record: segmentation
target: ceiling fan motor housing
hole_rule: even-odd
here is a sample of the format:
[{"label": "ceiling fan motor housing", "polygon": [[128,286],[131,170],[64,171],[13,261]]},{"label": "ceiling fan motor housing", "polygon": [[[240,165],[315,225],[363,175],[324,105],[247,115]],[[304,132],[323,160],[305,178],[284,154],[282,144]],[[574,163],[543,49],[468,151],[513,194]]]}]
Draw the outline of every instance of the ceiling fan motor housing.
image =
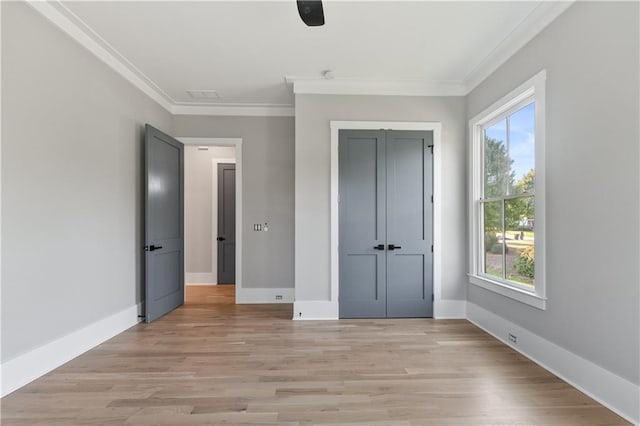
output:
[{"label": "ceiling fan motor housing", "polygon": [[325,24],[322,0],[311,0],[309,1],[297,0],[297,6],[299,14],[304,23],[308,26],[321,26]]}]

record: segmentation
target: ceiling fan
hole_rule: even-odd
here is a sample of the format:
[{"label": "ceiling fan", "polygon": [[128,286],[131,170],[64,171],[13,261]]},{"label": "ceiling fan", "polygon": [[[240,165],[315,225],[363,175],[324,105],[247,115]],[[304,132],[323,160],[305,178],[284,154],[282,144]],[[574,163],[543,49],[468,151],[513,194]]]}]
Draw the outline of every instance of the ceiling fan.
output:
[{"label": "ceiling fan", "polygon": [[299,14],[304,23],[308,26],[321,26],[325,24],[322,1],[320,0],[297,0],[297,6]]}]

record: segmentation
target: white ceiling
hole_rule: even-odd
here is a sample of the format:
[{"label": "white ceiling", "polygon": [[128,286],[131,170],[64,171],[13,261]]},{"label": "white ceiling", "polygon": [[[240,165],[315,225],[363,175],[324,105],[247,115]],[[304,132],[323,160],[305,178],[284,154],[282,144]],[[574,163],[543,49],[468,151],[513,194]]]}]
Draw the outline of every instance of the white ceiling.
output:
[{"label": "white ceiling", "polygon": [[[432,1],[390,2],[368,1],[349,2],[324,0],[326,25],[322,27],[306,27],[298,17],[295,0],[283,1],[229,1],[173,2],[162,1],[120,2],[73,1],[53,4],[57,10],[128,69],[173,106],[198,105],[285,107],[293,104],[293,87],[284,80],[323,83],[321,72],[330,68],[336,78],[329,83],[335,87],[368,86],[370,92],[383,87],[388,91],[416,88],[448,94],[465,94],[474,80],[482,79],[484,71],[495,68],[504,58],[507,44],[515,38],[522,45],[558,14],[557,6],[551,18],[549,1],[504,1],[440,2]],[[186,90],[216,90],[220,98],[193,99]]]}]

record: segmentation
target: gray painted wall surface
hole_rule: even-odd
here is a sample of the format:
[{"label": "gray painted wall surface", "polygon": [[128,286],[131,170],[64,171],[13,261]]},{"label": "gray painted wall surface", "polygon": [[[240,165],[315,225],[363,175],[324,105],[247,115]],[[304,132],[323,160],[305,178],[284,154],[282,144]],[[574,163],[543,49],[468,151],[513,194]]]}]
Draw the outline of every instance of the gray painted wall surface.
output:
[{"label": "gray painted wall surface", "polygon": [[[243,284],[243,288],[293,288],[293,273],[294,241],[293,237],[294,205],[294,119],[290,117],[232,117],[176,116],[174,120],[175,135],[179,137],[239,137],[243,139],[242,157],[243,177]],[[252,230],[252,224],[269,222],[269,232],[256,232]]]},{"label": "gray painted wall surface", "polygon": [[185,150],[185,267],[187,273],[212,273],[215,279],[217,271],[217,264],[214,260],[217,256],[217,248],[213,241],[215,241],[217,226],[217,198],[213,197],[217,192],[217,186],[213,184],[217,181],[217,170],[214,166],[213,159],[235,159],[235,147],[222,147],[210,146],[207,151],[199,150],[197,146],[186,145]]},{"label": "gray painted wall surface", "polygon": [[3,362],[136,304],[141,301],[142,231],[142,181],[141,152],[144,122],[149,123],[172,134],[172,116],[22,2],[2,2],[2,350]]},{"label": "gray painted wall surface", "polygon": [[330,120],[365,121],[438,121],[442,123],[442,191],[443,195],[442,220],[442,298],[447,299],[465,300],[467,246],[466,239],[467,220],[466,181],[466,120],[465,97],[407,97],[371,96],[296,95],[295,104],[296,121],[295,172],[295,217],[296,223],[295,294],[296,300],[330,300]]},{"label": "gray painted wall surface", "polygon": [[472,117],[541,69],[547,68],[546,156],[547,176],[547,311],[542,311],[474,286],[469,287],[468,300],[495,313],[635,383],[640,383],[639,360],[640,311],[639,240],[639,131],[638,127],[639,59],[638,3],[613,3],[581,2],[575,4],[468,96],[468,116]]}]

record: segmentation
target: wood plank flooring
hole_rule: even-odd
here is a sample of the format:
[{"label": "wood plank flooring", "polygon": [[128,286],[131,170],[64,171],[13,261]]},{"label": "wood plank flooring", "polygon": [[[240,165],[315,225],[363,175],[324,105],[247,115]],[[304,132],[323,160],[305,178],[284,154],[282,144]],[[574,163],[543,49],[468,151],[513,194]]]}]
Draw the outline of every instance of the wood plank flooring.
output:
[{"label": "wood plank flooring", "polygon": [[233,305],[233,286],[189,287],[187,304],[151,324],[139,324],[1,400],[2,425],[274,425],[340,424],[385,425],[618,425],[629,423],[465,320],[350,320],[315,322],[292,322],[292,305]]},{"label": "wood plank flooring", "polygon": [[235,285],[201,285],[187,286],[186,289],[185,304],[211,304],[215,305],[222,304],[231,305],[235,304]]}]

